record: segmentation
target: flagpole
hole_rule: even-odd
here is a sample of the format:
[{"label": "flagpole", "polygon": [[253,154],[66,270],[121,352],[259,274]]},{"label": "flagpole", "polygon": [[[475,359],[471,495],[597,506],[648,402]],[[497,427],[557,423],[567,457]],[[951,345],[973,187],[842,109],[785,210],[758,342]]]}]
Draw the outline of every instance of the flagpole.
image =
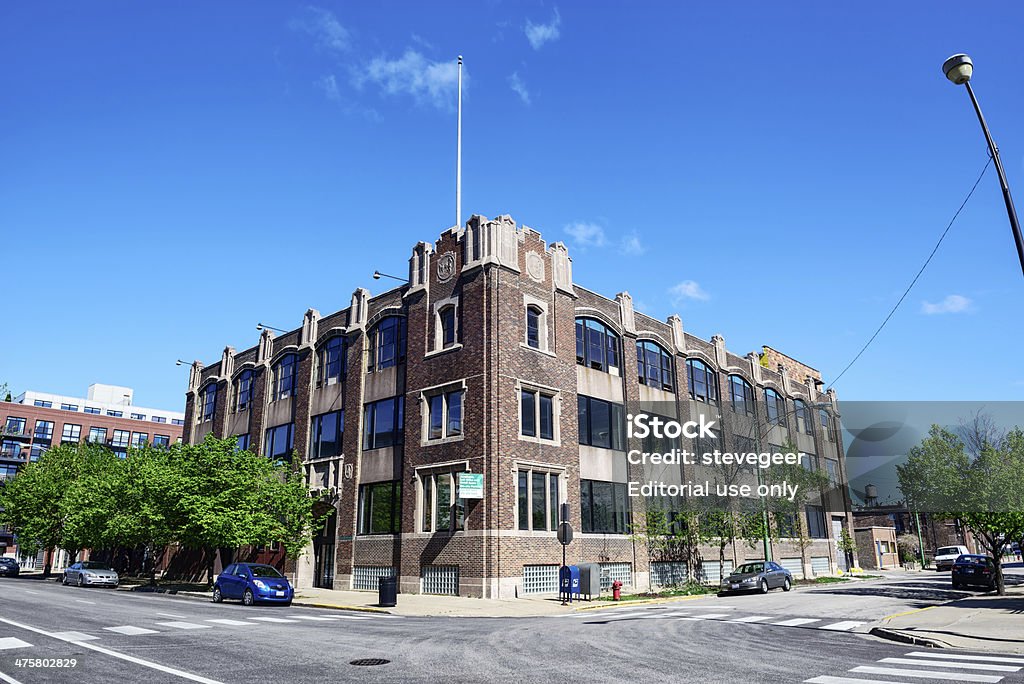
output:
[{"label": "flagpole", "polygon": [[457,138],[457,158],[456,181],[456,228],[461,227],[461,145],[462,123],[462,103],[461,99],[462,89],[462,71],[463,59],[461,55],[458,56],[458,81]]}]

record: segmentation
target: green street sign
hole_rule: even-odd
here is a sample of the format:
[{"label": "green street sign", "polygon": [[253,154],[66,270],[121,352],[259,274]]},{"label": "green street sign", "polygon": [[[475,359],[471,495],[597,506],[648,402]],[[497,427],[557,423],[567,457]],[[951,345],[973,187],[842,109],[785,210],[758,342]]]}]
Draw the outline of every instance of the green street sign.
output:
[{"label": "green street sign", "polygon": [[463,472],[458,474],[458,498],[465,499],[483,499],[483,474],[478,474]]}]

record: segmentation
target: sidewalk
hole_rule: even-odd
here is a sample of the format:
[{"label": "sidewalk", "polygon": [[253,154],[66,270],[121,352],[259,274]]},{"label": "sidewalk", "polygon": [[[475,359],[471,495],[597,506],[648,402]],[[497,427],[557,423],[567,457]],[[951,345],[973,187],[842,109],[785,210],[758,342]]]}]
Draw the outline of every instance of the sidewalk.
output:
[{"label": "sidewalk", "polygon": [[871,633],[880,637],[928,646],[1008,653],[1024,654],[1024,586],[1007,587],[1007,596],[980,595],[958,600],[942,605],[894,615],[881,620]]}]

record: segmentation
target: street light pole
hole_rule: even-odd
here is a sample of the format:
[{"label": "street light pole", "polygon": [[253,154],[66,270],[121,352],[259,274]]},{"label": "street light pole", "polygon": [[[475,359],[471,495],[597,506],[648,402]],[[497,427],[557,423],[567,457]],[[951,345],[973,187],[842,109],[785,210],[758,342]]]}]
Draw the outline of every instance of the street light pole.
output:
[{"label": "street light pole", "polygon": [[969,82],[973,72],[973,63],[967,54],[957,54],[947,59],[943,65],[943,71],[949,80],[957,85],[965,85],[967,91],[976,113],[996,168],[1022,271],[1024,274],[1024,242],[1004,170],[997,147],[991,135],[977,99]]}]

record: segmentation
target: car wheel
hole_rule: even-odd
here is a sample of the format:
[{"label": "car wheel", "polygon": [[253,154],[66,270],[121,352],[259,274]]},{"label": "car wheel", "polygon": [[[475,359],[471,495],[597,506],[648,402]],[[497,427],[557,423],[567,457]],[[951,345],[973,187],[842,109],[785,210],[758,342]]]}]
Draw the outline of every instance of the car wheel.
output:
[{"label": "car wheel", "polygon": [[84,578],[81,574],[78,576],[77,585],[79,587],[84,587],[85,585]]},{"label": "car wheel", "polygon": [[760,582],[760,590],[762,594],[767,594],[769,590],[769,586],[767,580],[762,578]]},{"label": "car wheel", "polygon": [[954,580],[952,583],[952,588],[955,589],[960,589],[961,587],[960,583]]},{"label": "car wheel", "polygon": [[290,607],[292,604],[292,600],[287,600],[283,605],[286,607]]},{"label": "car wheel", "polygon": [[787,577],[785,579],[782,587],[785,592],[789,592],[792,588],[792,584],[790,579],[791,578]]},{"label": "car wheel", "polygon": [[250,589],[246,589],[243,595],[242,601],[243,605],[248,606],[253,606],[255,602],[255,598],[253,593]]},{"label": "car wheel", "polygon": [[214,603],[220,603],[224,600],[220,588],[217,586],[215,586],[213,592],[212,599]]}]

